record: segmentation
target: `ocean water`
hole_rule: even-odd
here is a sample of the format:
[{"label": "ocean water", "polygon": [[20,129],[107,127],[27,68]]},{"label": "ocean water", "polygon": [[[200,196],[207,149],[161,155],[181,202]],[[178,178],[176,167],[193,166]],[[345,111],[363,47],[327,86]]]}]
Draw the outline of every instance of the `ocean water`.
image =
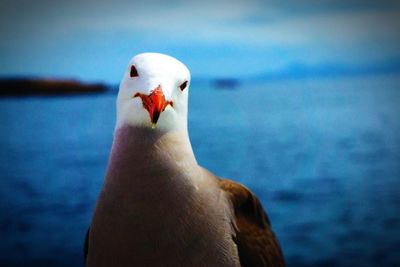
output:
[{"label": "ocean water", "polygon": [[[189,127],[192,144],[199,163],[219,175],[244,183],[258,195],[267,211],[284,252],[288,266],[400,266],[400,77],[391,76],[337,79],[281,81],[243,86],[233,90],[220,90],[207,86],[192,86],[190,98]],[[7,98],[0,99],[0,266],[82,266],[82,244],[103,179],[110,149],[115,118],[115,94],[100,94],[91,96]]]}]

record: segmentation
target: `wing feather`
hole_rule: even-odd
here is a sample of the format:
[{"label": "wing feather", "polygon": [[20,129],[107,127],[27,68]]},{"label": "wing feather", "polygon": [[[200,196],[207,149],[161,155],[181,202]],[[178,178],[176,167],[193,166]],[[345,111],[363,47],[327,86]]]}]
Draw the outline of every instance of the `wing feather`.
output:
[{"label": "wing feather", "polygon": [[283,255],[278,242],[271,228],[270,222],[258,198],[248,189],[242,185],[227,179],[224,179],[219,182],[220,186],[228,195],[233,207],[235,216],[233,224],[236,234],[233,238],[237,245],[240,261],[242,267],[256,267],[261,266],[265,267],[270,266],[277,267],[281,267],[285,266]]}]

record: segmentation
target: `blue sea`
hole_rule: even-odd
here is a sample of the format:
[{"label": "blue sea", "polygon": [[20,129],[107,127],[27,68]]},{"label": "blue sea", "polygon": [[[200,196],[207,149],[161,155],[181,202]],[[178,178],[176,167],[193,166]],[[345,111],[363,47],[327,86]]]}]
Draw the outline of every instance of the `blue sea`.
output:
[{"label": "blue sea", "polygon": [[[249,84],[244,84],[234,89],[218,89],[208,85],[192,84],[190,95],[189,125],[191,141],[199,163],[219,175],[239,181],[253,190],[262,201],[281,244],[288,266],[400,266],[400,76],[363,77],[327,79],[305,79]],[[115,93],[93,95],[49,97],[0,98],[0,266],[82,266],[82,244],[102,184],[112,140],[115,120]]]}]

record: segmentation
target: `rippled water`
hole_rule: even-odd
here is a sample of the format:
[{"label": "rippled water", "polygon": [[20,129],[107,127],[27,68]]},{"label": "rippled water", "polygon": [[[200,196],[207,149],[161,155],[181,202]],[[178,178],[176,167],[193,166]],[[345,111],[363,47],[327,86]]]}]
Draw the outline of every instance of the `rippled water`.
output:
[{"label": "rippled water", "polygon": [[[198,160],[201,164],[219,175],[240,181],[256,192],[266,208],[284,251],[289,266],[400,266],[400,139],[400,77],[376,77],[338,80],[275,82],[230,90],[219,90],[194,85],[191,89],[189,123],[192,144]],[[114,110],[115,94],[105,94],[97,96],[13,98],[0,99],[0,175],[0,266],[80,266],[82,262],[81,249],[83,240],[102,181],[111,144],[115,114]]]}]

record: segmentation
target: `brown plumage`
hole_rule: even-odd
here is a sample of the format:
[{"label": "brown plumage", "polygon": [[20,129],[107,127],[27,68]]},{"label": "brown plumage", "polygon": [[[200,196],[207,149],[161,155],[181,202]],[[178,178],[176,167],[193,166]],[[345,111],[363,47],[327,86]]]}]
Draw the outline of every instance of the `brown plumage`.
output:
[{"label": "brown plumage", "polygon": [[[223,179],[218,181],[221,189],[226,192],[234,210],[234,219],[232,222],[234,233],[232,237],[237,246],[241,267],[285,267],[283,255],[278,242],[273,232],[268,218],[258,198],[248,189],[242,185],[233,181],[227,179]],[[90,228],[88,229],[85,240],[84,247],[85,264],[88,251],[88,240]]]},{"label": "brown plumage", "polygon": [[[209,184],[212,188],[215,183],[220,189],[221,195],[227,198],[231,216],[230,221],[232,231],[231,234],[232,241],[236,244],[240,262],[240,266],[245,267],[271,266],[276,267],[285,266],[283,256],[278,242],[273,232],[268,218],[258,198],[248,189],[243,185],[227,179],[221,179],[211,173],[205,169],[199,166],[198,172],[203,173],[205,177],[210,180]],[[84,247],[85,263],[89,248],[89,243],[90,227],[86,236]],[[165,207],[166,210],[171,207]]]},{"label": "brown plumage", "polygon": [[281,267],[285,266],[283,255],[277,240],[271,228],[269,220],[260,202],[254,194],[247,188],[240,184],[230,180],[225,179],[220,181],[220,188],[227,192],[230,200],[233,206],[235,216],[233,221],[235,232],[234,240],[237,245],[241,267],[262,266],[268,266]]}]

